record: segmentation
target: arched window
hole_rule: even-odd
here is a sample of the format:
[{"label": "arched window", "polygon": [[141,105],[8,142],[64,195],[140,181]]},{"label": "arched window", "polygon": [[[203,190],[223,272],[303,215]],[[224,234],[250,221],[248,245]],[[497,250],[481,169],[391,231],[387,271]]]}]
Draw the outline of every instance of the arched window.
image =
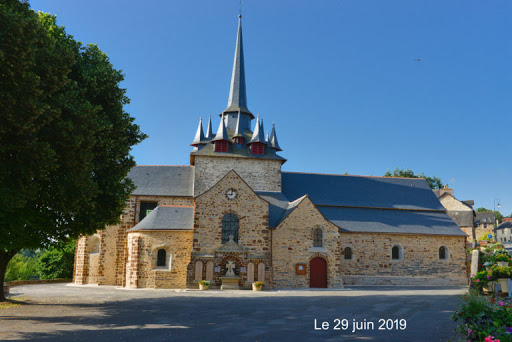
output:
[{"label": "arched window", "polygon": [[442,245],[439,249],[439,259],[443,260],[447,259],[447,248],[443,246]]},{"label": "arched window", "polygon": [[402,257],[402,251],[400,246],[396,245],[392,247],[392,260],[400,260]]},{"label": "arched window", "polygon": [[165,267],[166,265],[166,253],[165,249],[159,249],[157,255],[157,267]]},{"label": "arched window", "polygon": [[233,241],[237,243],[238,243],[238,239],[239,223],[238,217],[234,214],[230,213],[224,216],[222,220],[222,242],[223,244],[229,241],[231,234],[233,237]]},{"label": "arched window", "polygon": [[350,247],[346,247],[344,250],[344,259],[347,260],[351,260],[352,258],[352,249]]},{"label": "arched window", "polygon": [[319,228],[315,228],[313,231],[313,247],[323,247],[323,234],[321,229]]}]

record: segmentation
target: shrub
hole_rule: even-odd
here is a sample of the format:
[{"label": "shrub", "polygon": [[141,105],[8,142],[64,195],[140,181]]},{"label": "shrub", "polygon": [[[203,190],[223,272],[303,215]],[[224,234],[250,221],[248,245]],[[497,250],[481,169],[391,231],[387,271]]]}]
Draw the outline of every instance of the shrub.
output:
[{"label": "shrub", "polygon": [[8,264],[5,275],[5,281],[24,280],[29,280],[37,277],[38,273],[36,267],[38,260],[38,256],[36,253],[33,257],[24,255],[20,252],[13,257]]},{"label": "shrub", "polygon": [[75,241],[70,241],[68,243],[50,248],[44,251],[42,255],[39,258],[37,265],[37,270],[41,279],[72,278],[73,274],[74,255],[75,245]]}]

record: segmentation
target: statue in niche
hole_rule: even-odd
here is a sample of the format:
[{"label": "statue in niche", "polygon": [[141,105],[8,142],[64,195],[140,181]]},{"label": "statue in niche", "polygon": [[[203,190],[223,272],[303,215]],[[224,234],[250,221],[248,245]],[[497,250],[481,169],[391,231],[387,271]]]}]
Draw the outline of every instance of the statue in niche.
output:
[{"label": "statue in niche", "polygon": [[232,260],[229,260],[227,265],[226,263],[226,267],[227,271],[225,275],[225,276],[230,277],[234,277],[236,276],[234,271],[236,266]]}]

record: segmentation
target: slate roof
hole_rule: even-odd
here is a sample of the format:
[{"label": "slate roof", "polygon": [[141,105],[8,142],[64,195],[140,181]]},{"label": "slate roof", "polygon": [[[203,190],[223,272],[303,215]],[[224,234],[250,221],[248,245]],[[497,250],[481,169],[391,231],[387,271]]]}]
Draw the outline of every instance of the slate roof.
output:
[{"label": "slate roof", "polygon": [[443,235],[462,236],[466,235],[444,212],[426,211],[398,210],[357,208],[317,206],[321,213],[330,221],[337,226],[343,231],[350,232],[370,232],[389,233],[412,234]]},{"label": "slate roof", "polygon": [[275,227],[285,219],[288,215],[305,197],[304,196],[294,201],[290,202],[289,199],[280,192],[271,192],[255,191],[258,195],[269,203],[269,227]]},{"label": "slate roof", "polygon": [[158,206],[141,221],[132,228],[127,231],[129,232],[147,230],[193,230],[194,211],[193,207]]},{"label": "slate roof", "polygon": [[506,222],[504,222],[501,224],[496,228],[498,230],[499,229],[512,228],[512,222],[510,221]]},{"label": "slate roof", "polygon": [[475,220],[478,221],[480,221],[480,224],[486,223],[490,223],[494,224],[495,222],[495,217],[493,212],[476,212],[476,216]]},{"label": "slate roof", "polygon": [[172,196],[180,196],[189,197],[193,196],[193,179],[194,181],[193,168],[190,166],[136,166],[129,171],[128,176],[134,183],[136,188],[131,195]]},{"label": "slate roof", "polygon": [[474,215],[472,211],[458,211],[448,210],[447,213],[457,225],[461,227],[466,226],[464,227],[469,227],[473,226],[474,222]]},{"label": "slate roof", "polygon": [[295,199],[307,194],[315,205],[328,205],[361,207],[384,208],[430,210],[445,210],[424,179],[420,179],[385,177],[372,177],[318,174],[282,172],[282,192],[287,198]]}]

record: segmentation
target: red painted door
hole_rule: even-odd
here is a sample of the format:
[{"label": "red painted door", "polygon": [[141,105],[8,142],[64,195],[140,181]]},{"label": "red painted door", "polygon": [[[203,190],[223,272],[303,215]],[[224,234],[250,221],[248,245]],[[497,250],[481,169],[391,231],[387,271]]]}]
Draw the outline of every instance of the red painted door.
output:
[{"label": "red painted door", "polygon": [[310,288],[327,288],[327,263],[323,258],[317,257],[312,259],[310,263]]}]

